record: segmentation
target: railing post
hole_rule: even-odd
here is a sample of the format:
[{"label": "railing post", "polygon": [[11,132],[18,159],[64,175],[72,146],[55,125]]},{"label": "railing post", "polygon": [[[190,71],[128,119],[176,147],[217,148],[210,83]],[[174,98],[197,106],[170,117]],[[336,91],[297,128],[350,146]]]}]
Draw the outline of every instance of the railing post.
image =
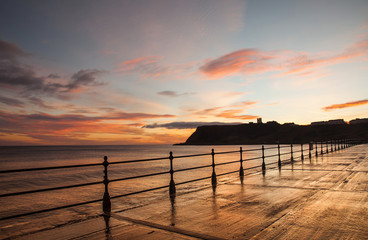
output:
[{"label": "railing post", "polygon": [[173,160],[174,158],[172,153],[171,151],[169,155],[170,165],[170,177],[169,192],[170,196],[174,196],[176,193],[176,188],[173,175],[174,174],[173,165]]},{"label": "railing post", "polygon": [[301,157],[302,163],[304,159],[303,148],[303,144],[301,144]]},{"label": "railing post", "polygon": [[243,163],[243,151],[241,146],[240,148],[240,165],[239,176],[243,177],[244,176]]},{"label": "railing post", "polygon": [[266,171],[265,159],[264,150],[264,145],[262,145],[262,174],[265,175]]},{"label": "railing post", "polygon": [[328,155],[329,151],[328,142],[326,142],[326,152]]},{"label": "railing post", "polygon": [[337,147],[336,144],[337,146],[336,142],[338,141],[334,140],[334,149],[336,153],[337,149]]},{"label": "railing post", "polygon": [[315,156],[318,157],[318,144],[316,141],[315,146]]},{"label": "railing post", "polygon": [[311,151],[312,151],[313,143],[310,142],[309,145],[309,158],[313,157],[312,156]]},{"label": "railing post", "polygon": [[293,153],[293,144],[290,145],[291,149],[291,153],[290,151],[291,156],[290,160],[292,161],[290,162],[294,162]]},{"label": "railing post", "polygon": [[108,178],[108,172],[107,168],[109,164],[108,161],[108,157],[106,156],[104,156],[104,160],[103,164],[104,168],[104,179],[103,181],[105,189],[103,197],[103,211],[105,215],[110,215],[111,211],[111,202],[109,193],[108,188],[109,181]]},{"label": "railing post", "polygon": [[338,150],[340,150],[340,140],[339,139],[337,144],[338,146]]},{"label": "railing post", "polygon": [[215,154],[214,149],[211,150],[212,160],[212,173],[211,180],[212,186],[216,186],[217,184],[217,179],[215,171],[215,162],[214,158]]},{"label": "railing post", "polygon": [[281,162],[280,149],[280,145],[278,142],[278,166],[280,170],[281,168]]},{"label": "railing post", "polygon": [[323,155],[323,142],[321,140],[321,155]]},{"label": "railing post", "polygon": [[331,139],[331,154],[333,151],[333,143]]}]

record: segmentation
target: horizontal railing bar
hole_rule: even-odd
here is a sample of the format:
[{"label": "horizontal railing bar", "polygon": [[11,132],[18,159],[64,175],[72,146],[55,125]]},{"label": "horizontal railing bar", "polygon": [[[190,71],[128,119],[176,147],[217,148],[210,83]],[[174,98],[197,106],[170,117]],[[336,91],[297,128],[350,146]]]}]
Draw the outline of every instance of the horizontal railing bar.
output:
[{"label": "horizontal railing bar", "polygon": [[39,189],[27,191],[11,193],[3,194],[0,195],[0,197],[6,197],[19,195],[26,194],[42,192],[49,191],[65,189],[69,188],[80,187],[94,185],[98,184],[102,184],[103,182],[104,181],[101,181],[97,182],[93,182],[81,184],[70,185],[66,186],[55,187],[51,188]]},{"label": "horizontal railing bar", "polygon": [[[275,146],[277,147],[272,147],[264,148],[264,150],[277,149],[279,147]],[[281,148],[281,147],[280,146],[280,148]]]},{"label": "horizontal railing bar", "polygon": [[109,162],[110,165],[117,164],[133,163],[140,162],[155,161],[162,160],[166,160],[170,158],[168,157],[162,157],[160,158],[156,158],[146,159],[130,160],[119,161]]},{"label": "horizontal railing bar", "polygon": [[102,163],[95,163],[93,164],[89,164],[73,165],[61,166],[47,167],[33,168],[17,169],[1,170],[0,173],[11,173],[20,172],[33,171],[50,170],[58,169],[73,168],[83,167],[98,166],[102,165]]},{"label": "horizontal railing bar", "polygon": [[97,200],[93,200],[79,203],[67,205],[57,207],[46,209],[41,210],[32,212],[25,213],[14,215],[9,216],[0,218],[0,221],[14,218],[27,216],[31,215],[36,214],[47,212],[64,209],[67,208],[74,207],[82,205],[89,204],[101,201],[104,199],[95,199]]},{"label": "horizontal railing bar", "polygon": [[280,157],[282,155],[290,155],[290,152],[285,152],[287,153],[280,153]]},{"label": "horizontal railing bar", "polygon": [[216,155],[223,154],[237,153],[240,153],[240,150],[235,150],[237,151],[233,151],[219,152],[215,152]]},{"label": "horizontal railing bar", "polygon": [[122,178],[114,179],[108,181],[110,182],[114,182],[128,180],[139,178],[141,178],[160,175],[171,173],[168,171],[164,171],[166,172],[161,172],[149,174],[135,176]]},{"label": "horizontal railing bar", "polygon": [[174,158],[180,158],[193,157],[204,156],[208,156],[212,154],[210,153],[204,153],[200,154],[196,154],[188,155],[184,155],[174,156]]},{"label": "horizontal railing bar", "polygon": [[263,156],[266,158],[278,156],[278,154],[274,154],[272,155]]},{"label": "horizontal railing bar", "polygon": [[220,163],[214,164],[217,166],[225,165],[235,163],[239,163],[240,160],[235,160],[237,161],[232,161]]},{"label": "horizontal railing bar", "polygon": [[[179,183],[176,183],[176,185],[180,185],[189,183],[203,180],[209,179],[212,177],[210,176],[206,177],[200,178],[199,179],[195,179]],[[234,170],[236,171],[226,172],[228,173],[217,174],[217,176],[220,176],[228,174],[233,173],[239,172],[239,170]],[[246,170],[248,170],[261,167],[261,165],[256,166],[247,168],[244,168],[244,172]]]},{"label": "horizontal railing bar", "polygon": [[204,166],[199,166],[195,167],[187,168],[175,170],[174,172],[180,172],[189,170],[193,170],[203,168],[210,167],[213,165],[202,165]]},{"label": "horizontal railing bar", "polygon": [[286,145],[282,146],[280,144],[280,149],[285,148],[290,148],[290,145]]},{"label": "horizontal railing bar", "polygon": [[260,157],[256,157],[252,158],[244,159],[243,162],[252,161],[253,160],[262,159],[261,155]]},{"label": "horizontal railing bar", "polygon": [[241,150],[244,152],[258,151],[262,150],[260,149],[262,148],[259,148],[255,149],[247,149]]}]

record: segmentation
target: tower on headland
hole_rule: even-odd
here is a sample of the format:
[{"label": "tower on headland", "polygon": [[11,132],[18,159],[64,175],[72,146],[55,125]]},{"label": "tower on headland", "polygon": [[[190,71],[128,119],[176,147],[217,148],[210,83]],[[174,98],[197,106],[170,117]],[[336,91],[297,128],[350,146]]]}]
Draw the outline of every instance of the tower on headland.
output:
[{"label": "tower on headland", "polygon": [[257,124],[262,124],[262,118],[257,118]]}]

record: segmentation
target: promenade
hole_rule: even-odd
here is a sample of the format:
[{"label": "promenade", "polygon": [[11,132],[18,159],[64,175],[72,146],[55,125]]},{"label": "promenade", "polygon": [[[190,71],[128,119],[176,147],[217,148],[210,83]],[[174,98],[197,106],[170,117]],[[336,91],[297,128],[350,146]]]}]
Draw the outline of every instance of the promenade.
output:
[{"label": "promenade", "polygon": [[208,187],[192,192],[178,193],[175,198],[163,198],[149,204],[113,213],[109,219],[99,217],[49,230],[26,235],[15,239],[368,239],[368,144],[351,147],[340,151],[322,155],[310,159],[306,156],[304,162],[298,161],[293,164],[283,165],[281,171],[277,169],[268,169],[265,175],[258,173],[244,176],[243,182],[235,175],[224,182],[220,181],[215,189]]}]

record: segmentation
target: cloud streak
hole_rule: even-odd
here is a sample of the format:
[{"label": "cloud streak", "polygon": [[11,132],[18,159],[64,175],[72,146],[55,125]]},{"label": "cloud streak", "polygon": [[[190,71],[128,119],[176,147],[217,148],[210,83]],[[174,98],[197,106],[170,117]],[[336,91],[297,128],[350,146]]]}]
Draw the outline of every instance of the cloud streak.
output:
[{"label": "cloud streak", "polygon": [[142,75],[143,78],[152,77],[157,77],[168,74],[171,70],[169,66],[164,66],[161,62],[162,57],[154,56],[150,57],[143,57],[131,60],[128,60],[121,63],[116,66],[116,71],[120,73],[129,73],[136,72]]},{"label": "cloud streak", "polygon": [[156,93],[159,95],[160,95],[168,97],[178,97],[188,95],[193,95],[196,93],[190,92],[179,93],[175,91],[165,90],[167,91],[163,91]]},{"label": "cloud streak", "polygon": [[45,141],[44,143],[60,144],[57,142],[52,141],[56,139],[64,144],[69,141],[75,141],[79,139],[88,139],[88,136],[95,134],[106,135],[112,134],[117,136],[121,135],[121,139],[125,138],[128,135],[144,135],[144,131],[140,128],[144,125],[140,123],[130,123],[124,121],[138,121],[148,119],[173,118],[176,115],[164,114],[130,113],[124,112],[113,112],[108,114],[96,116],[91,116],[79,114],[67,114],[55,115],[43,113],[25,114],[8,113],[4,111],[0,111],[0,133],[11,135],[22,135],[36,140],[34,142]]},{"label": "cloud streak", "polygon": [[366,99],[362,100],[361,100],[350,102],[348,102],[340,104],[335,104],[321,108],[325,111],[329,111],[339,109],[348,108],[368,104],[368,100]]},{"label": "cloud streak", "polygon": [[270,62],[275,58],[272,54],[255,49],[242,49],[222,56],[216,59],[210,61],[201,66],[199,70],[207,76],[212,79],[224,77],[237,73],[247,74],[260,73],[267,71],[275,70],[275,65]]},{"label": "cloud streak", "polygon": [[142,128],[157,128],[176,129],[194,129],[200,126],[215,125],[232,125],[243,124],[239,122],[230,123],[218,122],[170,122],[172,123],[159,124],[155,123],[155,124],[146,125]]},{"label": "cloud streak", "polygon": [[259,102],[253,101],[242,101],[244,102],[239,102],[232,105],[226,106],[217,107],[200,110],[193,113],[195,115],[212,116],[224,118],[228,118],[245,120],[249,120],[258,118],[260,116],[250,115],[244,115],[242,114],[245,110],[258,103]]},{"label": "cloud streak", "polygon": [[[26,53],[15,44],[4,41],[0,39],[0,86],[13,91],[20,91],[27,95],[37,93],[45,94],[51,96],[55,96],[65,98],[67,94],[74,92],[79,92],[88,86],[99,86],[104,83],[97,81],[97,76],[98,76],[105,72],[95,69],[83,69],[72,75],[70,80],[66,83],[56,74],[51,73],[47,77],[39,76],[36,74],[32,67],[21,63],[19,60],[20,57],[24,57],[30,55]],[[49,81],[50,78],[54,81]]]},{"label": "cloud streak", "polygon": [[255,119],[259,118],[259,116],[249,115],[239,115],[245,110],[241,109],[230,109],[232,110],[227,110],[220,112],[222,113],[215,115],[218,117],[226,118],[237,119],[248,120]]},{"label": "cloud streak", "polygon": [[142,57],[135,59],[122,62],[116,65],[115,72],[122,74],[135,73],[139,74],[143,79],[148,78],[155,78],[168,76],[176,78],[186,76],[194,71],[194,67],[199,63],[193,62],[184,64],[170,65],[163,63],[163,57],[155,56],[150,56],[148,57]]},{"label": "cloud streak", "polygon": [[16,99],[0,96],[0,103],[10,106],[17,107],[23,107],[24,105],[25,104],[21,101]]},{"label": "cloud streak", "polygon": [[280,72],[280,75],[293,75],[298,77],[302,77],[311,73],[315,69],[326,66],[335,64],[368,55],[368,40],[362,40],[350,46],[340,53],[336,54],[327,54],[323,53],[314,54],[302,52],[288,51],[264,51],[257,49],[241,49],[224,55],[212,60],[210,60],[203,64],[198,70],[210,79],[214,79],[223,78],[232,75],[243,74],[247,75],[252,74],[259,74],[273,72]]}]

